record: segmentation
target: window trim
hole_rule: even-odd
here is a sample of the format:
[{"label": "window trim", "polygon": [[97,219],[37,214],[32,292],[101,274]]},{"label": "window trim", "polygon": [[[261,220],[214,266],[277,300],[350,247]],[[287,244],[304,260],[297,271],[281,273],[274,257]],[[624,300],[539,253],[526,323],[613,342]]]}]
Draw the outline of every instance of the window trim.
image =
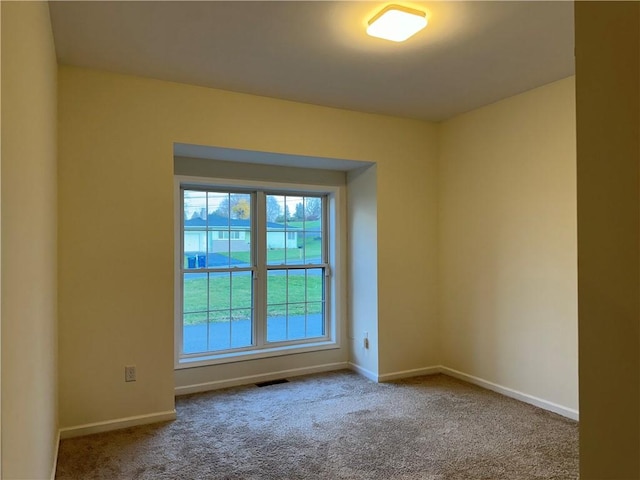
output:
[{"label": "window trim", "polygon": [[[343,252],[346,247],[343,233],[346,213],[344,186],[316,185],[296,183],[264,182],[244,180],[174,175],[174,333],[174,369],[180,369],[250,360],[286,355],[342,348],[341,332],[345,321],[344,313],[346,309],[344,302],[343,288],[346,283]],[[242,350],[217,354],[208,353],[190,358],[181,358],[179,353],[183,333],[178,320],[182,314],[181,303],[181,283],[182,239],[180,224],[182,203],[181,186],[199,188],[219,188],[246,192],[255,189],[269,191],[275,191],[289,195],[315,194],[327,196],[327,211],[325,229],[327,237],[327,247],[329,251],[327,258],[329,277],[327,293],[328,305],[326,312],[328,320],[327,338],[318,341],[292,342],[285,345],[249,350]]]}]

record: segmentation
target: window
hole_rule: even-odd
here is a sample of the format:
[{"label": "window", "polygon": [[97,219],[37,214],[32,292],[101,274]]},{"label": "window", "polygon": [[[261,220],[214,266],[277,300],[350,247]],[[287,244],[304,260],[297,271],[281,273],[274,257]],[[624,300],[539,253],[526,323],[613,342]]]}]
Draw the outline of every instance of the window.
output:
[{"label": "window", "polygon": [[217,238],[220,239],[228,239],[237,240],[245,238],[242,234],[245,232],[235,231],[218,231],[217,234]]},{"label": "window", "polygon": [[177,312],[177,362],[182,363],[212,360],[308,347],[335,344],[335,328],[329,300],[331,288],[328,224],[328,195],[313,191],[292,193],[267,190],[236,190],[198,185],[182,184],[180,188],[180,201],[179,308]]}]

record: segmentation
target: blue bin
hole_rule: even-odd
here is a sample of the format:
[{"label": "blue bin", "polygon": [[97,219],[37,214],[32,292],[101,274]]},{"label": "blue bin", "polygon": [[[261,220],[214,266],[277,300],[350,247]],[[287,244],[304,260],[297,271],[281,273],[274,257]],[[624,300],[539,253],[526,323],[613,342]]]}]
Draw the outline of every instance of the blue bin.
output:
[{"label": "blue bin", "polygon": [[187,258],[188,268],[196,268],[196,257],[194,256],[188,256]]},{"label": "blue bin", "polygon": [[199,255],[198,254],[197,259],[198,268],[205,268],[206,266],[206,255]]}]

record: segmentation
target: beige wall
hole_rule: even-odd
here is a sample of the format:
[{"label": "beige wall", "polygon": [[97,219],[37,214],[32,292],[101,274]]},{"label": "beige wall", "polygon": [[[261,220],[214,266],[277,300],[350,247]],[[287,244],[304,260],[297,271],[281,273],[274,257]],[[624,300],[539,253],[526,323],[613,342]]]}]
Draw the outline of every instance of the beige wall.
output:
[{"label": "beige wall", "polygon": [[437,236],[436,232],[437,194],[436,162],[438,141],[436,128],[425,123],[421,143],[411,156],[401,155],[406,150],[415,148],[409,131],[397,137],[384,153],[391,161],[379,161],[376,170],[377,179],[378,249],[378,308],[379,374],[386,375],[440,364],[436,299],[436,280]]},{"label": "beige wall", "polygon": [[578,206],[580,386],[580,466],[582,479],[640,479],[640,207],[639,168],[640,154],[640,2],[576,2],[576,80],[577,98]]},{"label": "beige wall", "polygon": [[[349,361],[370,378],[376,378],[379,374],[378,344],[378,275],[376,258],[378,254],[377,241],[377,202],[376,187],[377,181],[376,166],[370,166],[350,172],[347,177],[348,187],[348,203],[347,216],[349,236],[348,243],[349,280],[348,303],[350,323],[349,327]],[[369,342],[369,349],[365,348],[364,343],[365,334]]]},{"label": "beige wall", "polygon": [[439,163],[439,309],[443,365],[462,372],[577,411],[578,390],[577,347],[575,124],[574,79],[568,78],[476,110],[445,122],[441,127]]},{"label": "beige wall", "polygon": [[[2,310],[0,304],[0,480],[2,479],[2,402],[2,347]],[[2,174],[1,176],[2,154],[2,116],[0,113],[0,200],[1,198],[1,183]],[[0,58],[1,60],[2,40],[2,9],[0,3]],[[2,229],[1,214],[1,200],[0,203],[0,273],[1,271],[1,243],[2,245],[1,236]],[[0,111],[1,109],[2,73],[2,66],[0,60]],[[1,305],[2,291],[1,273],[0,275],[0,303]]]},{"label": "beige wall", "polygon": [[[60,378],[61,422],[64,427],[173,409],[173,142],[373,162],[377,162],[379,333],[386,336],[379,350],[380,370],[385,372],[429,366],[437,362],[435,337],[429,330],[435,326],[435,126],[421,122],[360,113],[63,66],[59,70],[59,226]],[[416,250],[394,248],[399,233],[416,237]],[[125,384],[122,373],[125,363],[138,365],[138,382]]]},{"label": "beige wall", "polygon": [[2,114],[1,176],[2,264],[1,297],[2,341],[2,477],[8,479],[37,479],[50,478],[56,449],[57,423],[57,397],[56,210],[56,61],[47,3],[2,2]]}]

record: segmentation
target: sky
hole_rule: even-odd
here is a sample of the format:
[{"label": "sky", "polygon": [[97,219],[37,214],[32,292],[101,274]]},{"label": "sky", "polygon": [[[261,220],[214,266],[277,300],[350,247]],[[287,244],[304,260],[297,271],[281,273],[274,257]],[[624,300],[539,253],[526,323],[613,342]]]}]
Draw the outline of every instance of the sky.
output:
[{"label": "sky", "polygon": [[[209,192],[193,190],[184,190],[184,202],[185,218],[192,218],[193,214],[203,212],[204,209],[210,213],[216,212],[223,201],[228,198],[230,194],[225,192]],[[295,213],[296,205],[303,202],[303,196],[297,196],[273,195],[276,199],[281,209],[281,215],[284,211],[285,204],[287,205],[291,214]],[[251,194],[232,194],[244,198],[250,203],[251,201]]]}]

